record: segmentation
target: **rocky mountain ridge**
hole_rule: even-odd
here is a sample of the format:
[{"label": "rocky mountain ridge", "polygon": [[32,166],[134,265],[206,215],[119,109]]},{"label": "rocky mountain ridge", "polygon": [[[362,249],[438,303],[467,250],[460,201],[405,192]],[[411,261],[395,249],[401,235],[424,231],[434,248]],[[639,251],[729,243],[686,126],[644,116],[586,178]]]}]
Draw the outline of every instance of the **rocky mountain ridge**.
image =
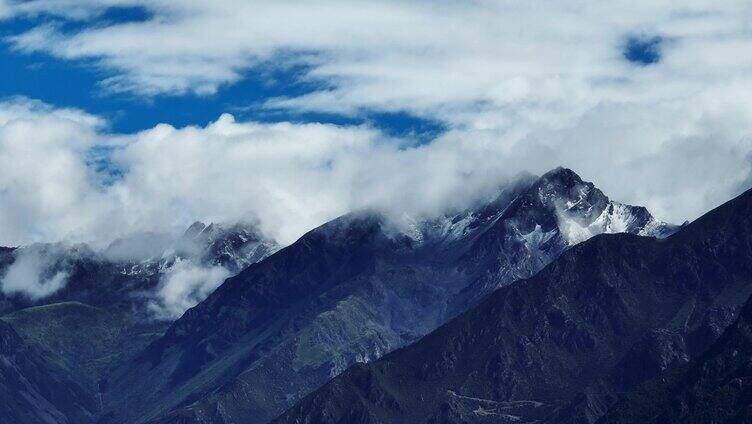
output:
[{"label": "rocky mountain ridge", "polygon": [[[371,361],[390,351],[409,344],[461,312],[498,287],[533,274],[582,239],[601,232],[625,230],[646,234],[666,235],[676,228],[656,221],[645,209],[618,204],[569,169],[559,168],[539,178],[527,176],[501,189],[497,197],[467,210],[437,218],[413,221],[411,225],[396,228],[387,217],[368,212],[348,214],[313,230],[294,243],[229,280],[177,322],[132,363],[121,368],[114,378],[121,383],[106,397],[115,423],[148,420],[211,422],[265,421],[351,364]],[[123,415],[123,404],[148,404],[144,411],[128,411]],[[141,379],[148,369],[151,378]]]},{"label": "rocky mountain ridge", "polygon": [[655,377],[699,358],[734,320],[752,290],[752,189],[663,240],[626,234],[600,235],[571,248],[535,276],[500,289],[468,311],[413,344],[367,364],[357,364],[305,398],[275,421],[281,423],[466,423],[509,422],[592,423],[603,417],[620,396]]}]

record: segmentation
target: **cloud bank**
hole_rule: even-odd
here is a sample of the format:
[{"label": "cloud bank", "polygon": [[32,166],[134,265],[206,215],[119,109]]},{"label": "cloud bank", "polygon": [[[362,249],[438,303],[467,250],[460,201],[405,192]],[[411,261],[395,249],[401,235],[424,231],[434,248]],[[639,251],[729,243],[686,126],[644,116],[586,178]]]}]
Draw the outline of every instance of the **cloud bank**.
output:
[{"label": "cloud bank", "polygon": [[[690,120],[686,105],[649,110],[602,105],[571,129],[539,133],[539,138],[507,145],[497,131],[475,132],[452,130],[426,146],[406,146],[370,127],[279,123],[236,122],[229,114],[204,127],[175,128],[166,124],[132,135],[108,134],[102,120],[79,111],[55,108],[20,98],[0,105],[0,220],[1,243],[13,246],[38,241],[88,242],[101,245],[136,232],[182,230],[198,218],[207,222],[232,222],[252,215],[263,232],[285,244],[293,241],[304,232],[332,218],[355,209],[376,208],[395,215],[425,215],[460,206],[491,192],[507,178],[525,170],[540,173],[560,164],[572,167],[617,199],[649,206],[661,218],[684,221],[738,192],[749,178],[751,140],[743,136],[752,120],[732,107],[720,107],[717,113]],[[108,149],[107,166],[119,169],[122,176],[112,182],[103,177],[90,152]]]},{"label": "cloud bank", "polygon": [[[449,130],[427,145],[412,147],[369,126],[240,122],[225,114],[205,127],[174,128],[167,123],[134,135],[110,134],[103,120],[78,110],[63,110],[21,98],[0,105],[0,165],[9,171],[0,174],[0,243],[16,244],[39,240],[110,238],[131,232],[186,225],[196,219],[228,221],[248,213],[258,218],[264,230],[284,243],[336,215],[362,207],[378,207],[393,213],[420,214],[458,205],[484,193],[521,169],[539,173],[560,164],[572,168],[618,200],[647,206],[661,219],[677,222],[693,218],[750,186],[752,99],[752,6],[746,1],[622,2],[373,1],[329,0],[312,4],[289,1],[108,1],[36,0],[0,3],[0,16],[44,17],[37,26],[5,39],[19,53],[45,53],[66,60],[87,60],[108,71],[101,82],[104,90],[142,95],[210,95],[252,73],[298,65],[307,70],[297,77],[316,88],[299,96],[266,100],[266,108],[357,115],[366,111],[401,112],[442,122]],[[98,19],[110,8],[139,7],[144,17],[126,22]],[[102,151],[123,176],[112,180],[92,165],[92,157]],[[633,54],[634,41],[649,43],[650,51]],[[638,59],[648,52],[652,60]]]},{"label": "cloud bank", "polygon": [[21,294],[31,299],[35,300],[49,296],[64,287],[69,276],[67,270],[61,268],[57,262],[56,257],[53,253],[46,251],[50,248],[37,245],[17,250],[15,261],[9,266],[0,280],[0,290],[6,294]]},{"label": "cloud bank", "polygon": [[[0,123],[0,161],[9,172],[5,173],[0,194],[0,229],[5,244],[22,244],[38,240],[104,242],[136,232],[182,230],[197,219],[209,222],[232,222],[252,215],[267,235],[288,244],[309,229],[352,209],[379,208],[392,213],[422,214],[466,203],[472,197],[489,190],[518,168],[507,169],[496,160],[480,162],[487,149],[474,152],[450,141],[406,148],[397,140],[388,138],[373,128],[312,124],[236,122],[231,115],[224,115],[206,127],[173,128],[167,124],[130,136],[106,134],[98,119],[77,111],[55,109],[37,102],[17,99],[0,107],[8,118]],[[122,170],[122,177],[106,185],[92,162],[87,160],[92,150],[109,148],[109,166]]]}]

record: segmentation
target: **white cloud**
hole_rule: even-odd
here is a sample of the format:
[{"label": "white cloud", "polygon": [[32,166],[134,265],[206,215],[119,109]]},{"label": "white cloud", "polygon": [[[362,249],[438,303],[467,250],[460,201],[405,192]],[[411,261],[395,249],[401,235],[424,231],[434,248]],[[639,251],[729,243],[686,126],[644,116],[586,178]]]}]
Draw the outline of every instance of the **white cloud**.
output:
[{"label": "white cloud", "polygon": [[47,105],[25,99],[14,99],[0,105],[0,201],[0,217],[2,233],[2,243],[14,245],[41,240],[45,237],[92,230],[106,208],[106,203],[93,175],[86,165],[86,152],[97,143],[97,132],[103,123],[97,118],[79,111],[68,109],[54,109]]},{"label": "white cloud", "polygon": [[5,0],[0,0],[0,19],[4,19],[13,15],[13,11],[11,5]]},{"label": "white cloud", "polygon": [[160,278],[160,287],[156,293],[157,299],[150,304],[150,309],[160,318],[173,320],[178,318],[188,309],[194,306],[204,299],[212,292],[227,278],[231,275],[229,271],[220,266],[202,267],[186,260],[179,260]]},{"label": "white cloud", "polygon": [[[42,241],[92,242],[100,245],[135,232],[184,230],[194,220],[230,222],[252,216],[259,221],[262,231],[283,243],[290,243],[307,230],[350,210],[373,207],[398,215],[432,214],[462,205],[493,190],[508,177],[524,170],[540,173],[563,163],[595,182],[616,199],[647,205],[661,217],[680,222],[694,217],[738,192],[750,177],[750,113],[734,104],[719,103],[711,114],[706,108],[714,102],[710,97],[700,104],[671,103],[651,110],[616,104],[602,104],[568,125],[555,130],[545,127],[529,133],[521,140],[498,129],[476,130],[454,129],[427,146],[407,147],[371,128],[313,124],[237,122],[228,114],[205,127],[176,128],[164,124],[140,133],[126,136],[109,134],[101,120],[76,110],[61,110],[22,98],[0,105],[0,225],[1,243],[11,245]],[[104,146],[114,149],[111,159],[123,172],[123,178],[106,186],[86,161],[88,151]],[[740,92],[732,83],[723,89]]]},{"label": "white cloud", "polygon": [[261,229],[283,243],[290,243],[306,231],[330,219],[355,209],[374,207],[397,213],[421,214],[464,203],[474,196],[491,189],[512,171],[495,163],[470,161],[473,152],[456,151],[453,146],[446,144],[401,150],[399,144],[366,127],[341,127],[317,124],[268,124],[235,122],[231,115],[223,115],[219,120],[204,128],[191,127],[178,129],[163,125],[136,135],[114,158],[127,172],[124,179],[108,190],[126,210],[131,224],[146,222],[168,226],[177,219],[187,223],[199,217],[208,221],[231,221],[250,213],[260,221]]},{"label": "white cloud", "polygon": [[37,16],[43,14],[48,14],[73,20],[84,20],[93,18],[104,13],[107,9],[115,7],[125,7],[138,5],[140,2],[129,0],[26,0],[22,1],[16,0],[0,0],[0,6],[5,5],[8,15],[23,16]]},{"label": "white cloud", "polygon": [[[177,129],[165,124],[132,136],[107,135],[101,120],[79,111],[53,108],[26,98],[0,104],[0,223],[0,244],[15,245],[44,241],[94,242],[100,245],[138,231],[169,231],[186,226],[195,220],[227,222],[254,214],[263,219],[262,226],[281,241],[289,242],[306,230],[346,210],[350,204],[351,185],[344,180],[357,172],[357,161],[367,160],[369,152],[390,148],[377,146],[378,132],[364,128],[342,128],[330,125],[308,125],[237,123],[228,114],[205,128],[191,127]],[[114,149],[113,160],[126,171],[124,178],[112,185],[104,185],[87,160],[90,150],[104,146]]]},{"label": "white cloud", "polygon": [[[174,128],[166,124],[129,137],[109,134],[99,119],[76,111],[62,111],[38,104],[0,107],[0,164],[10,171],[0,175],[0,227],[3,243],[12,244],[48,238],[109,236],[115,232],[157,229],[198,219],[228,220],[249,212],[258,216],[264,228],[285,243],[325,220],[358,207],[375,206],[398,212],[421,213],[466,200],[523,168],[537,173],[560,164],[573,168],[619,200],[648,206],[661,218],[673,221],[691,219],[747,187],[750,180],[752,69],[751,5],[747,1],[619,2],[376,1],[328,0],[323,2],[263,1],[110,1],[35,0],[7,5],[8,14],[51,15],[80,21],[81,31],[47,23],[9,39],[20,52],[45,52],[64,59],[90,59],[113,73],[103,83],[108,89],[147,94],[209,94],[256,71],[256,66],[283,67],[294,61],[311,67],[303,79],[322,82],[326,89],[299,97],[271,99],[266,107],[357,114],[363,110],[402,111],[443,122],[450,130],[428,146],[402,149],[373,128],[234,122],[228,115],[205,127]],[[84,151],[101,144],[118,147],[114,158],[126,171],[123,181],[104,188],[85,164]],[[640,68],[624,60],[620,51],[629,35],[662,36],[662,58],[658,63]],[[144,22],[100,22],[94,18],[112,5],[145,7],[151,16]],[[27,115],[27,119],[1,120],[3,116]]]},{"label": "white cloud", "polygon": [[[213,93],[220,85],[233,83],[262,63],[280,67],[280,55],[313,66],[308,78],[321,80],[336,88],[295,99],[280,99],[275,105],[307,109],[352,112],[362,107],[391,110],[398,109],[439,116],[450,121],[474,105],[483,104],[481,109],[500,110],[523,102],[533,108],[554,106],[565,101],[568,107],[588,107],[603,99],[629,98],[634,83],[651,78],[664,93],[681,93],[677,88],[716,76],[748,72],[752,59],[741,53],[749,48],[750,32],[747,22],[752,13],[747,1],[708,2],[704,1],[666,2],[631,1],[601,2],[584,0],[575,2],[419,1],[414,2],[339,0],[303,3],[287,0],[254,1],[232,0],[209,2],[196,0],[106,1],[37,0],[16,5],[15,14],[47,13],[70,18],[92,18],[110,6],[139,6],[149,11],[152,17],[142,22],[97,22],[76,32],[45,24],[11,39],[21,51],[42,51],[67,59],[95,59],[118,74],[104,82],[112,89],[149,93]],[[620,48],[629,34],[658,34],[670,41],[663,63],[646,78],[622,60]],[[291,52],[314,53],[295,56]]]},{"label": "white cloud", "polygon": [[0,282],[0,286],[3,293],[8,294],[20,293],[34,300],[49,296],[64,287],[68,278],[68,274],[66,270],[55,269],[56,261],[56,256],[37,245],[17,250],[15,260],[7,269]]}]

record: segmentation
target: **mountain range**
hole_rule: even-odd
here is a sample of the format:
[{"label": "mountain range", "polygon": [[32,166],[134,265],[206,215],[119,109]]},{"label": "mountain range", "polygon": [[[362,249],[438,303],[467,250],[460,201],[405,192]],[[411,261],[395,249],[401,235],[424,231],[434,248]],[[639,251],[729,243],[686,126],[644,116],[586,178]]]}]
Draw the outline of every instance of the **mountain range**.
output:
[{"label": "mountain range", "polygon": [[[132,423],[235,423],[239,422],[342,423],[630,422],[631,418],[673,413],[671,396],[679,396],[677,381],[694,381],[712,401],[715,381],[692,371],[708,363],[706,356],[743,322],[738,313],[750,294],[750,196],[749,192],[681,228],[655,219],[645,208],[618,203],[568,169],[558,168],[539,177],[523,174],[466,208],[423,216],[395,216],[374,210],[357,211],[327,222],[285,248],[265,237],[252,224],[193,225],[179,238],[148,234],[119,239],[100,252],[88,247],[46,244],[0,250],[0,272],[4,289],[0,299],[0,345],[9,370],[0,372],[0,400],[16,407],[13,422]],[[35,274],[44,284],[29,294],[8,289],[24,263],[30,256],[45,269]],[[743,336],[730,337],[741,347],[717,347],[719,353],[741,349]],[[682,398],[687,405],[696,405],[698,389]],[[740,373],[741,365],[727,361],[730,373]],[[45,286],[65,281],[47,294]]]},{"label": "mountain range", "polygon": [[[100,392],[112,367],[139,352],[164,333],[172,320],[162,314],[160,292],[175,274],[175,269],[187,264],[198,269],[205,267],[220,267],[230,275],[274,252],[278,247],[276,243],[264,237],[250,224],[210,225],[195,223],[180,237],[173,239],[164,235],[148,234],[116,240],[105,249],[97,251],[86,245],[42,244],[0,250],[0,272],[3,290],[0,294],[0,322],[3,327],[2,338],[7,341],[10,365],[17,375],[7,377],[15,382],[0,398],[7,405],[16,405],[14,409],[26,412],[14,420],[18,422],[94,422],[102,407]],[[26,279],[40,280],[35,284],[48,285],[52,276],[64,274],[64,285],[45,295],[7,290],[17,275]],[[28,375],[24,370],[34,367],[41,375]],[[0,387],[5,383],[4,372],[0,377]],[[42,377],[47,369],[54,377]],[[16,416],[0,413],[0,417]],[[30,352],[22,362],[20,358]]]},{"label": "mountain range", "polygon": [[[539,177],[523,176],[499,190],[496,196],[465,210],[428,219],[413,219],[397,224],[377,212],[367,211],[345,215],[307,233],[296,242],[229,279],[198,306],[189,310],[132,362],[125,364],[112,375],[116,384],[103,394],[112,422],[152,421],[266,422],[353,363],[373,361],[388,352],[414,342],[499,287],[535,273],[568,248],[598,233],[623,231],[664,237],[676,228],[657,221],[644,209],[614,202],[570,170],[561,168]],[[129,404],[144,405],[140,410],[128,409]]]},{"label": "mountain range", "polygon": [[[593,423],[602,418],[604,422],[633,422],[638,410],[656,422],[667,422],[645,411],[649,406],[665,412],[674,422],[690,422],[681,417],[694,417],[697,422],[718,422],[699,419],[716,413],[707,405],[731,403],[745,394],[744,379],[737,386],[737,398],[726,397],[724,374],[745,376],[743,365],[750,360],[737,349],[737,363],[728,362],[728,340],[703,355],[734,320],[752,291],[752,191],[748,191],[663,240],[626,234],[601,235],[577,245],[533,277],[497,290],[480,304],[415,343],[371,363],[355,365],[295,405],[275,423],[479,423],[496,422]],[[661,375],[697,360],[672,386],[664,384],[646,393],[664,393],[663,402],[657,397],[654,405],[639,404],[651,394],[634,395],[615,409],[610,417],[603,417],[620,397]],[[745,328],[744,319],[731,332],[737,334]],[[707,399],[707,403],[697,409],[690,408]]]}]

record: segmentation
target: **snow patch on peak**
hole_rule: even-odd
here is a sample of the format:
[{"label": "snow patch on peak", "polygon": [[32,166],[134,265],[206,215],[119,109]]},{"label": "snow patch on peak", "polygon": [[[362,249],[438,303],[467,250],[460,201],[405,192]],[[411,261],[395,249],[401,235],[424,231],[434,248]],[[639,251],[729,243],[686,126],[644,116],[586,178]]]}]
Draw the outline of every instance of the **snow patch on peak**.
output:
[{"label": "snow patch on peak", "polygon": [[637,234],[641,236],[653,237],[660,238],[665,238],[675,233],[681,227],[675,225],[669,224],[662,221],[659,221],[651,218],[643,227]]},{"label": "snow patch on peak", "polygon": [[402,221],[403,219],[404,227],[403,234],[417,244],[422,244],[425,240],[423,229],[426,223],[408,215],[403,215]]},{"label": "snow patch on peak", "polygon": [[[583,184],[577,187],[577,192],[576,199],[570,199],[566,201],[567,209],[573,209],[581,205],[585,202],[587,198],[590,193],[592,187],[587,185]],[[592,208],[593,204],[587,204],[588,208]]]},{"label": "snow patch on peak", "polygon": [[644,236],[665,237],[673,233],[673,226],[654,219],[645,209],[623,204],[618,202],[610,201],[600,214],[591,222],[584,221],[578,212],[573,212],[571,207],[564,209],[556,208],[556,214],[559,228],[563,238],[570,245],[578,244],[598,234],[630,233]]},{"label": "snow patch on peak", "polygon": [[477,211],[464,211],[454,215],[446,214],[436,218],[416,218],[408,216],[403,216],[400,226],[400,233],[412,240],[414,244],[419,245],[438,243],[449,243],[463,239],[473,232],[478,226],[480,220],[482,220]]},{"label": "snow patch on peak", "polygon": [[546,243],[555,236],[556,232],[555,230],[549,231],[543,231],[542,227],[537,223],[535,227],[531,232],[521,235],[522,239],[527,247],[531,250],[536,249],[540,249],[540,247]]},{"label": "snow patch on peak", "polygon": [[631,208],[623,204],[616,202],[611,202],[609,205],[593,223],[592,225],[602,230],[602,232],[609,233],[614,233],[627,232],[636,225],[636,218],[633,214]]},{"label": "snow patch on peak", "polygon": [[439,239],[445,241],[452,241],[457,240],[465,236],[468,232],[470,226],[476,218],[475,214],[471,212],[466,212],[453,216],[444,216],[440,218],[425,222],[423,226],[423,232],[432,239]]},{"label": "snow patch on peak", "polygon": [[592,225],[583,225],[577,220],[572,218],[572,216],[557,209],[557,220],[560,233],[563,239],[570,245],[574,245],[582,242],[592,237],[598,233],[593,232],[598,228],[592,228]]}]

